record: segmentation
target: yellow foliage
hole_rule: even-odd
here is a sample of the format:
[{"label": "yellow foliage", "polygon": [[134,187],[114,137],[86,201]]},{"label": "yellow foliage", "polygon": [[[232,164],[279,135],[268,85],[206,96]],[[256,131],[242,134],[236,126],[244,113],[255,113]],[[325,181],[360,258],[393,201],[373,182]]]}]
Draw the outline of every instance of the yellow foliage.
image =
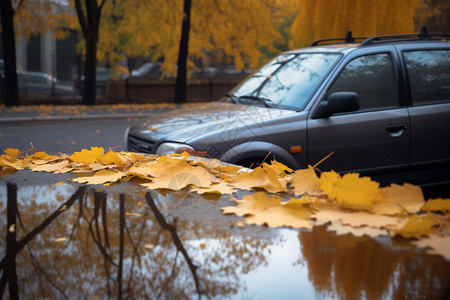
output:
[{"label": "yellow foliage", "polygon": [[126,164],[127,162],[126,158],[124,157],[119,153],[110,150],[105,154],[101,155],[97,160],[100,164],[109,165],[111,164],[112,165],[122,166]]},{"label": "yellow foliage", "polygon": [[[141,186],[150,189],[185,190],[198,193],[232,194],[239,190],[263,189],[276,195],[270,196],[265,192],[255,192],[236,201],[237,206],[223,207],[224,213],[244,216],[246,224],[264,224],[275,227],[284,226],[303,228],[310,228],[315,225],[327,225],[328,230],[341,234],[368,235],[372,236],[397,234],[407,238],[430,235],[428,246],[435,247],[435,251],[442,251],[442,244],[449,240],[450,224],[448,199],[433,199],[425,203],[421,189],[411,184],[396,185],[380,188],[378,183],[357,174],[348,174],[341,176],[334,171],[323,172],[319,179],[312,167],[294,172],[282,164],[274,161],[269,165],[265,163],[253,170],[237,166],[221,163],[220,161],[186,155],[161,156],[109,151],[105,154],[103,148],[93,147],[89,150],[84,149],[70,156],[63,154],[52,156],[40,151],[24,157],[22,152],[17,149],[6,149],[0,159],[0,176],[5,176],[17,170],[25,169],[58,173],[70,172],[83,175],[69,180],[80,183],[109,185],[121,181],[128,181],[134,177],[139,177]],[[435,234],[445,235],[445,239],[436,239]],[[295,193],[303,195],[300,199],[292,198]]]},{"label": "yellow foliage", "polygon": [[6,148],[8,149],[2,151],[8,156],[12,158],[16,158],[19,154],[20,156],[21,151],[17,149],[10,148]]},{"label": "yellow foliage", "polygon": [[75,152],[74,154],[70,156],[70,159],[75,162],[86,164],[90,164],[98,161],[99,158],[104,155],[104,149],[101,147],[91,147],[91,150],[83,149],[79,152]]},{"label": "yellow foliage", "polygon": [[296,170],[291,179],[291,185],[295,194],[298,195],[306,194],[315,195],[319,195],[324,192],[321,190],[319,178],[317,176],[313,167],[309,166],[307,169]]},{"label": "yellow foliage", "polygon": [[80,183],[97,184],[107,184],[114,183],[118,181],[122,178],[126,176],[126,174],[122,172],[116,170],[110,169],[102,169],[97,172],[92,176],[74,178],[72,181]]},{"label": "yellow foliage", "polygon": [[273,193],[282,192],[286,190],[285,184],[283,184],[283,179],[278,176],[277,172],[273,168],[266,164],[263,164],[263,166],[258,167],[248,172],[244,172],[239,175],[236,179],[235,186],[240,189],[249,190],[256,188],[260,188],[264,189],[269,192]]},{"label": "yellow foliage", "polygon": [[421,210],[428,211],[438,211],[446,213],[450,212],[450,199],[444,199],[441,198],[437,199],[431,199],[424,203],[422,207],[421,206]]},{"label": "yellow foliage", "polygon": [[428,214],[424,215],[412,215],[408,220],[404,227],[403,227],[396,232],[400,235],[407,238],[415,237],[419,237],[424,235],[428,235],[437,231],[439,224],[433,219],[431,215]]},{"label": "yellow foliage", "polygon": [[[276,24],[285,19],[286,15],[292,15],[296,8],[289,1],[273,0],[262,1],[256,0],[239,1],[235,0],[200,0],[192,2],[189,42],[189,55],[206,60],[209,54],[221,59],[227,63],[232,61],[238,71],[247,68],[255,68],[261,64],[261,47],[274,51],[273,43],[283,38],[276,28]],[[155,61],[163,57],[164,61],[162,67],[165,75],[175,74],[178,54],[183,14],[183,2],[159,0],[153,1],[129,0],[121,0],[114,7],[110,1],[105,3],[101,28],[101,38],[99,42],[99,58],[113,63],[124,59],[124,53],[131,57],[142,56],[149,56]],[[115,15],[121,15],[119,20]]]},{"label": "yellow foliage", "polygon": [[26,0],[22,1],[18,0],[13,0],[13,9],[15,10],[14,19],[15,33],[18,35],[28,37],[39,34],[44,35],[49,32],[52,32],[54,39],[61,39],[66,37],[69,33],[69,29],[75,29],[76,17],[65,4],[59,1],[47,0],[34,1]]},{"label": "yellow foliage", "polygon": [[222,208],[224,214],[235,214],[238,216],[247,216],[245,220],[247,224],[252,224],[261,225],[265,224],[272,227],[289,226],[293,227],[312,228],[312,223],[307,219],[311,214],[311,210],[306,206],[304,202],[292,199],[285,203],[281,203],[281,197],[276,195],[270,198],[265,192],[258,192],[251,195],[244,196],[244,200],[236,200],[237,206],[228,207]]},{"label": "yellow foliage", "polygon": [[302,47],[308,45],[313,41],[321,38],[340,37],[345,37],[347,30],[352,30],[354,36],[365,36],[408,33],[415,32],[413,18],[420,0],[381,0],[377,1],[365,0],[297,0],[298,6],[297,5],[298,14],[292,27],[293,39],[296,47]]},{"label": "yellow foliage", "polygon": [[379,183],[373,181],[368,177],[359,177],[359,174],[355,173],[349,173],[342,176],[333,171],[328,172],[323,172],[319,180],[322,190],[326,193],[330,199],[336,199],[343,207],[359,209],[370,209],[373,203],[377,202],[381,199],[379,191]]},{"label": "yellow foliage", "polygon": [[422,191],[420,187],[406,183],[402,185],[393,184],[387,187],[380,189],[381,200],[372,207],[370,211],[380,214],[387,214],[391,215],[405,213],[415,213],[419,211],[425,200]]}]

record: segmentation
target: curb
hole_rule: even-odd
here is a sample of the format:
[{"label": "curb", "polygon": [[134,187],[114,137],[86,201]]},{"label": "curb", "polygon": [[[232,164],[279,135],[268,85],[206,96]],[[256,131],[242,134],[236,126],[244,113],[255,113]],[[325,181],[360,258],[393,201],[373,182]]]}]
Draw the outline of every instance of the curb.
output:
[{"label": "curb", "polygon": [[94,120],[97,119],[116,119],[139,118],[146,118],[152,116],[152,114],[116,114],[118,115],[110,114],[94,114],[92,115],[83,115],[53,116],[44,116],[22,117],[0,117],[0,124],[9,124],[31,122],[47,122],[70,121]]}]

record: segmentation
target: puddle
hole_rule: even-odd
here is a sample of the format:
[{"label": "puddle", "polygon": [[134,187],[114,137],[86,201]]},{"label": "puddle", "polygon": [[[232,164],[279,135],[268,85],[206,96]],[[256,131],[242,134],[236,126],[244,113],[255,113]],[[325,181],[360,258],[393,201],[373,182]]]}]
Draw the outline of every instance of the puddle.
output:
[{"label": "puddle", "polygon": [[0,184],[0,275],[0,294],[2,298],[89,299],[123,298],[136,299],[188,299],[192,298],[241,299],[442,299],[450,297],[450,263],[440,256],[427,254],[403,239],[356,237],[350,234],[337,236],[322,226],[307,230],[253,226],[242,228],[234,226],[239,217],[223,215],[220,208],[231,203],[225,195],[214,200],[183,192],[162,192],[134,189],[125,185],[98,188],[82,185],[25,184],[1,179]]}]

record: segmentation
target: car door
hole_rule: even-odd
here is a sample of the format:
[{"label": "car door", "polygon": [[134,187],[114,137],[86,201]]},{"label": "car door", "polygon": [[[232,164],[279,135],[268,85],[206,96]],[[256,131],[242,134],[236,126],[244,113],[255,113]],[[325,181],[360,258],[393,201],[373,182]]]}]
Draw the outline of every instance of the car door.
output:
[{"label": "car door", "polygon": [[409,84],[412,104],[409,108],[411,123],[411,167],[407,177],[409,182],[422,184],[442,182],[450,182],[450,48],[445,49],[442,45],[432,45],[428,48],[423,48],[401,46]]},{"label": "car door", "polygon": [[403,182],[406,178],[409,159],[409,144],[410,140],[409,127],[409,117],[407,108],[400,106],[398,85],[397,58],[394,47],[385,46],[381,52],[369,53],[349,59],[340,72],[327,89],[324,98],[333,93],[343,91],[357,93],[359,98],[359,110],[352,112],[336,114],[326,118],[313,119],[314,107],[308,121],[308,164],[315,164],[330,153],[334,154],[319,166],[322,171],[333,170],[340,172],[358,172],[364,175],[368,175],[384,184],[392,182]]}]

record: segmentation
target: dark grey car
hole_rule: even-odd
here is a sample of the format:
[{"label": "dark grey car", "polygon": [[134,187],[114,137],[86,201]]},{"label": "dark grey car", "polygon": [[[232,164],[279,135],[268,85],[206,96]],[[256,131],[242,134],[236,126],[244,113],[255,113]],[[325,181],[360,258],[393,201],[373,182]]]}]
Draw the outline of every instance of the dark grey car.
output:
[{"label": "dark grey car", "polygon": [[322,171],[331,169],[341,172],[357,172],[372,176],[383,183],[396,182],[409,182],[419,184],[450,182],[450,49],[449,34],[431,35],[424,31],[420,34],[374,37],[366,39],[348,37],[341,39],[317,41],[310,47],[281,54],[255,72],[218,102],[206,104],[189,110],[178,109],[166,114],[158,115],[146,123],[132,126],[127,132],[127,144],[130,151],[163,154],[186,151],[193,153],[205,152],[210,156],[228,162],[245,165],[262,162],[268,154],[294,169],[313,165],[329,154],[334,153],[319,166]]},{"label": "dark grey car", "polygon": [[17,73],[18,79],[19,93],[20,97],[29,98],[40,98],[47,99],[53,96],[58,98],[67,97],[74,97],[75,95],[74,88],[71,86],[59,84],[56,78],[47,73],[27,71],[21,71]]}]

